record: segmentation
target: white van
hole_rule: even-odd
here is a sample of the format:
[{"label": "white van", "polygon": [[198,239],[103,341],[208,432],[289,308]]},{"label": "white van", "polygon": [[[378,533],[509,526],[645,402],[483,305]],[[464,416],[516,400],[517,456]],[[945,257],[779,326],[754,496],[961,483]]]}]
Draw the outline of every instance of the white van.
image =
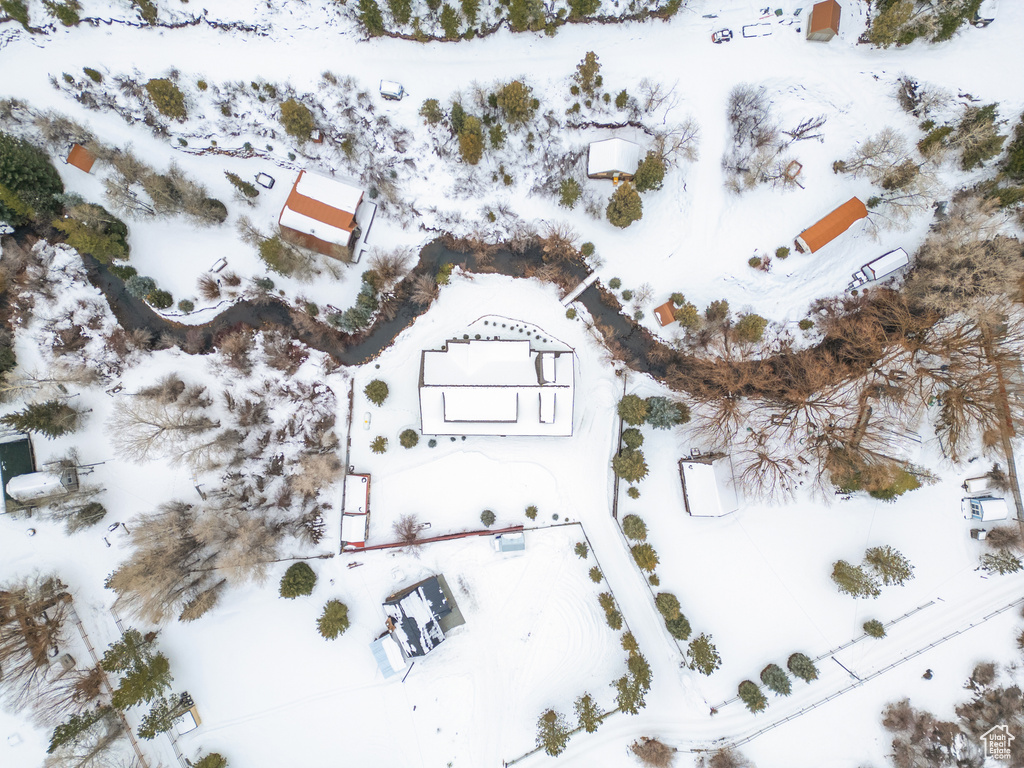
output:
[{"label": "white van", "polygon": [[380,94],[382,98],[390,100],[401,100],[405,94],[403,86],[399,83],[393,81],[381,80],[379,88]]}]

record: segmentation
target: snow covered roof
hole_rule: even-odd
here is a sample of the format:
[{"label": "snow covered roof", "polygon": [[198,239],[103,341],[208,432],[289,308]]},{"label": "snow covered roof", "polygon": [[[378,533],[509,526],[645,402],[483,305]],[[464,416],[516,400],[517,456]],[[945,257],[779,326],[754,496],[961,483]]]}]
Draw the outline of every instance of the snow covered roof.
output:
[{"label": "snow covered roof", "polygon": [[346,474],[344,485],[344,514],[365,514],[369,512],[370,490],[370,474]]},{"label": "snow covered roof", "polygon": [[444,633],[437,620],[448,615],[452,610],[442,590],[437,576],[433,576],[393,595],[386,600],[383,606],[386,614],[392,620],[393,630],[392,635],[399,644],[406,657],[423,656],[444,640]]},{"label": "snow covered roof", "polygon": [[299,173],[279,218],[280,225],[326,242],[344,246],[349,244],[355,225],[355,214],[363,195],[361,189],[336,180],[309,173],[304,170]]},{"label": "snow covered roof", "polygon": [[199,726],[191,710],[185,712],[174,721],[174,726],[176,733],[180,735],[194,730]]},{"label": "snow covered roof", "polygon": [[859,199],[854,197],[802,232],[796,239],[798,248],[806,251],[815,252],[829,243],[844,232],[855,222],[866,217],[868,212],[864,203]]},{"label": "snow covered roof", "polygon": [[360,549],[365,545],[368,522],[368,515],[364,514],[342,514],[341,537],[343,548],[348,549]]},{"label": "snow covered roof", "polygon": [[371,643],[371,651],[384,677],[388,678],[400,673],[408,666],[397,642],[390,634],[386,634]]},{"label": "snow covered roof", "polygon": [[681,460],[680,465],[680,472],[686,511],[692,516],[719,517],[735,511],[740,506],[733,482],[732,468],[728,457],[722,457],[709,462],[701,460]]},{"label": "snow covered roof", "polygon": [[59,473],[47,472],[34,472],[17,476],[8,481],[6,489],[8,494],[15,500],[25,502],[55,494],[67,492]]},{"label": "snow covered roof", "polygon": [[494,537],[495,550],[502,553],[525,551],[525,535],[521,532],[516,533],[511,533],[499,534]]},{"label": "snow covered roof", "polygon": [[616,137],[609,139],[591,143],[589,147],[588,162],[588,176],[623,174],[632,176],[636,171],[639,164],[640,147],[636,143]]},{"label": "snow covered roof", "polygon": [[571,351],[534,351],[527,340],[451,340],[443,350],[426,350],[422,353],[420,379],[421,428],[424,434],[572,435],[574,383],[574,363]]}]

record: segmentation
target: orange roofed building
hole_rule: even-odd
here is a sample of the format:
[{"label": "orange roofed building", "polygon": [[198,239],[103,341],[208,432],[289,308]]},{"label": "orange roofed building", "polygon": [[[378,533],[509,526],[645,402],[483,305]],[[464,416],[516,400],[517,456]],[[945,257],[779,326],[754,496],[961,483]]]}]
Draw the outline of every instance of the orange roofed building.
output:
[{"label": "orange roofed building", "polygon": [[841,15],[841,7],[836,0],[825,0],[815,4],[812,9],[809,20],[806,38],[809,40],[827,42],[838,34]]},{"label": "orange roofed building", "polygon": [[309,173],[304,170],[299,173],[279,218],[282,236],[291,242],[331,257],[348,260],[348,250],[356,224],[355,216],[364,194],[361,189],[336,180]]},{"label": "orange roofed building", "polygon": [[866,205],[855,196],[809,228],[802,232],[795,240],[796,249],[800,252],[809,252],[813,253],[829,243],[844,232],[855,222],[866,217],[868,213]]},{"label": "orange roofed building", "polygon": [[675,307],[674,303],[670,300],[654,309],[654,313],[661,326],[665,326],[670,324],[675,321],[674,311]]},{"label": "orange roofed building", "polygon": [[90,173],[93,166],[96,160],[95,156],[79,143],[73,144],[66,161],[68,164],[80,169],[86,173]]}]

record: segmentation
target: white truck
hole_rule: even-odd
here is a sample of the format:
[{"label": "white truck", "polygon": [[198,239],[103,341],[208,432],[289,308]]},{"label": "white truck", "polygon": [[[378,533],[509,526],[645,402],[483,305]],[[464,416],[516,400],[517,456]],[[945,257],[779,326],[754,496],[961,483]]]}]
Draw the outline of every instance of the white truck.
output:
[{"label": "white truck", "polygon": [[909,264],[910,260],[904,249],[898,248],[883,255],[865,265],[857,272],[853,274],[853,282],[849,285],[850,290],[857,288],[869,282],[881,280]]}]

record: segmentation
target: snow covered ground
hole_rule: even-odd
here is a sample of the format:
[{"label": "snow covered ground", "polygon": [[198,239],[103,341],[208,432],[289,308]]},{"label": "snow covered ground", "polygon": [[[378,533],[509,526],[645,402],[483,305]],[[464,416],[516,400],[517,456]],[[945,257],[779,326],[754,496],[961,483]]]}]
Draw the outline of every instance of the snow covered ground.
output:
[{"label": "snow covered ground", "polygon": [[[807,494],[781,508],[753,504],[717,521],[686,517],[675,461],[692,447],[687,431],[645,432],[650,475],[637,502],[621,498],[618,514],[640,513],[661,556],[660,589],[676,593],[696,632],[710,632],[723,656],[723,668],[707,679],[685,670],[610,512],[612,486],[608,464],[617,438],[613,407],[624,387],[582,320],[568,321],[552,285],[492,276],[455,277],[435,305],[373,364],[325,377],[339,400],[338,434],[347,429],[345,399],[350,376],[356,392],[350,466],[372,475],[370,544],[389,541],[398,515],[415,512],[434,535],[480,528],[480,511],[492,509],[500,526],[524,523],[527,505],[539,506],[538,524],[580,521],[594,549],[589,563],[574,556],[575,526],[528,532],[525,556],[499,560],[485,538],[429,545],[417,553],[374,552],[319,561],[315,595],[292,602],[276,597],[277,570],[266,584],[234,590],[214,613],[194,624],[166,626],[160,639],[180,688],[196,699],[204,726],[180,741],[187,756],[216,748],[238,765],[302,764],[497,765],[531,749],[536,718],[549,705],[568,713],[573,699],[587,689],[606,707],[624,659],[615,634],[605,626],[587,571],[595,555],[655,675],[647,707],[639,716],[613,715],[596,734],[575,736],[560,765],[633,766],[624,745],[649,734],[685,750],[748,736],[853,683],[837,661],[863,678],[1009,604],[1019,596],[1022,576],[983,578],[974,570],[979,550],[959,512],[959,483],[978,466],[948,467],[926,446],[921,459],[944,479],[890,504],[862,498],[828,504]],[[222,257],[242,277],[265,274],[253,249],[239,241],[232,223],[243,213],[262,225],[276,219],[293,177],[284,146],[264,160],[190,154],[111,113],[88,112],[47,81],[86,66],[158,77],[174,66],[189,81],[288,81],[300,91],[313,90],[325,69],[354,76],[371,92],[380,78],[400,80],[412,96],[400,103],[379,105],[397,123],[422,134],[417,111],[424,98],[448,99],[455,90],[524,75],[546,102],[562,105],[567,78],[586,50],[598,52],[607,88],[635,89],[644,76],[676,84],[675,120],[692,113],[701,129],[700,158],[667,176],[664,190],[644,196],[644,220],[623,231],[519,187],[486,189],[483,199],[455,199],[453,169],[428,156],[403,192],[424,216],[409,226],[383,216],[374,225],[374,245],[418,244],[428,239],[434,208],[476,221],[484,207],[506,203],[529,222],[567,221],[598,250],[602,280],[619,277],[628,289],[651,283],[656,305],[678,290],[700,307],[719,297],[782,323],[802,318],[811,300],[842,291],[854,269],[894,246],[914,251],[927,230],[927,216],[873,236],[862,223],[817,255],[792,255],[765,275],[746,266],[753,252],[770,253],[851,195],[869,196],[869,184],[832,174],[831,163],[880,128],[892,125],[916,140],[918,129],[891,97],[901,73],[1000,106],[1007,120],[1024,109],[1024,79],[994,74],[1020,71],[1024,5],[1004,2],[998,22],[983,30],[968,28],[947,44],[878,51],[854,44],[865,23],[863,4],[845,3],[842,35],[828,44],[808,44],[792,25],[774,24],[772,36],[744,40],[739,30],[760,18],[755,0],[692,3],[673,22],[561,28],[555,39],[506,33],[462,44],[422,46],[396,40],[356,41],[349,24],[304,6],[291,17],[233,6],[222,14],[269,26],[265,37],[199,27],[171,30],[103,26],[28,35],[11,23],[0,29],[0,95],[68,114],[111,144],[130,146],[158,169],[175,162],[228,202],[233,192],[222,171],[273,174],[279,182],[252,210],[229,201],[230,221],[222,227],[198,228],[181,219],[131,222],[132,265],[180,298],[194,296],[196,277]],[[416,386],[420,351],[462,334],[479,318],[496,315],[533,324],[576,350],[575,434],[566,439],[476,438],[400,448],[398,433],[419,423]],[[1012,658],[1020,613],[1015,607],[742,747],[760,765],[849,767],[885,762],[889,740],[877,717],[884,703],[906,695],[946,719],[964,695],[960,686],[978,660]],[[766,86],[786,127],[804,117],[827,114],[823,140],[796,144],[805,189],[783,192],[762,188],[738,198],[725,191],[720,163],[726,140],[725,104],[730,88],[743,81]],[[71,538],[45,523],[29,539],[25,520],[0,520],[0,578],[58,567],[98,649],[117,637],[103,580],[124,557],[123,540],[93,530]],[[467,588],[457,596],[468,621],[402,681],[381,679],[366,644],[382,630],[381,600],[391,591],[437,571]],[[97,462],[111,523],[147,511],[160,501],[195,493],[188,469],[164,464],[133,467],[115,459],[103,427],[113,399],[93,388],[87,432],[42,445],[45,459],[75,444]],[[866,618],[890,621],[920,606],[928,606],[892,626],[885,640],[863,639],[818,664],[823,676],[755,717],[735,702],[708,714],[765,665],[800,649],[815,658],[857,637]],[[837,595],[827,576],[834,559],[859,560],[865,547],[891,543],[914,563],[916,579],[869,602]],[[14,714],[0,712],[0,763],[6,768],[39,766],[48,734]],[[347,307],[358,292],[360,265],[309,285],[273,276],[287,296]],[[130,389],[177,368],[200,378],[213,372],[206,359],[161,351],[132,362],[123,380]],[[353,627],[334,644],[321,640],[313,626],[323,602],[334,597],[348,603]],[[100,201],[100,180],[60,165],[68,189]],[[392,395],[381,409],[367,403],[361,389],[378,376],[388,382]],[[46,363],[24,340],[17,350],[23,369]],[[167,765],[174,759],[164,738],[142,748]],[[709,33],[725,26],[737,33],[731,44],[711,45]],[[389,451],[375,456],[368,445],[377,434],[389,437]],[[654,395],[657,387],[633,376],[627,386]],[[328,518],[327,551],[337,538],[337,517]],[[596,131],[570,137],[576,145],[607,134]],[[587,186],[606,197],[611,185],[591,180]],[[314,359],[302,375],[323,379]],[[485,154],[481,179],[497,170]],[[785,18],[805,2],[784,1]],[[542,753],[522,765],[552,764]]]}]

